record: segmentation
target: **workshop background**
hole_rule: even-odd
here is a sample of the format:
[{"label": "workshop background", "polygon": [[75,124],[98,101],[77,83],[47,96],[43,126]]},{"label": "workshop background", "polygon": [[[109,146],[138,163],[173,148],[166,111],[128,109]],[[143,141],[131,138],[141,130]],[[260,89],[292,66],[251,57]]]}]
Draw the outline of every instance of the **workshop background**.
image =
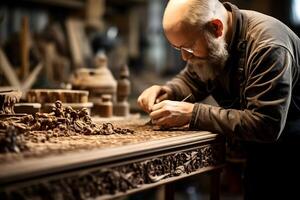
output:
[{"label": "workshop background", "polygon": [[[184,63],[181,59],[180,53],[170,46],[164,36],[161,22],[164,9],[167,4],[167,0],[0,0],[0,49],[5,58],[1,54],[0,67],[0,88],[17,88],[21,86],[26,90],[39,88],[66,89],[72,89],[72,76],[78,69],[85,68],[94,69],[94,58],[101,53],[107,54],[108,68],[116,79],[120,76],[120,70],[123,65],[127,65],[130,73],[129,78],[131,85],[131,92],[129,96],[130,112],[141,112],[136,104],[136,100],[139,94],[150,85],[163,83],[177,73],[184,67]],[[300,36],[300,0],[232,0],[239,8],[255,10],[273,16],[286,24]],[[241,189],[243,160],[230,160],[231,166],[222,175],[222,194],[225,199],[241,199],[242,193]],[[207,177],[204,176],[196,180],[189,179],[178,185],[178,199],[207,199],[207,192],[206,183]],[[134,199],[144,199],[151,197],[151,192],[130,197]],[[11,70],[6,68],[8,62]]]},{"label": "workshop background", "polygon": [[[92,60],[98,52],[104,50],[108,57],[109,68],[117,79],[120,65],[127,64],[131,73],[130,78],[132,82],[132,92],[130,99],[134,100],[146,87],[156,83],[163,83],[183,68],[185,63],[181,60],[180,53],[169,45],[164,36],[161,23],[163,11],[168,1],[154,0],[77,0],[1,0],[0,5],[0,45],[17,73],[18,78],[24,80],[31,70],[41,61],[47,63],[39,74],[36,81],[30,86],[34,88],[65,88],[69,86],[70,76],[76,69],[83,67],[92,68]],[[231,2],[244,9],[252,9],[275,17],[287,24],[292,29],[299,34],[300,30],[300,0],[281,1],[277,0],[232,0]],[[28,25],[29,39],[27,43],[29,49],[29,68],[21,69],[22,57],[22,52],[20,36],[24,30],[24,24],[27,20]],[[11,85],[0,69],[0,86]],[[52,59],[48,57],[47,51],[51,51]]]}]

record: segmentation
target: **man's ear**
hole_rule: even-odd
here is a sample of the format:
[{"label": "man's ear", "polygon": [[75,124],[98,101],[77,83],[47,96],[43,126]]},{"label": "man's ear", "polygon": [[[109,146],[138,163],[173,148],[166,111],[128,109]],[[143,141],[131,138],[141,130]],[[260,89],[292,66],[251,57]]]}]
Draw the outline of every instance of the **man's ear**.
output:
[{"label": "man's ear", "polygon": [[223,25],[222,21],[218,19],[215,19],[210,22],[212,29],[212,31],[216,38],[220,37],[221,35],[222,37],[223,31]]}]

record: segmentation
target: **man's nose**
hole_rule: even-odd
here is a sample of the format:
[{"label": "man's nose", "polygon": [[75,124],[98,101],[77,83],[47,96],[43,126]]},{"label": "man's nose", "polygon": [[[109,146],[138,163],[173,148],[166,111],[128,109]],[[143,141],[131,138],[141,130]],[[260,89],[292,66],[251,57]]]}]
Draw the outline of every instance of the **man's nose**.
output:
[{"label": "man's nose", "polygon": [[181,50],[182,59],[185,61],[188,61],[192,56],[193,58],[193,54],[186,51],[182,49]]}]

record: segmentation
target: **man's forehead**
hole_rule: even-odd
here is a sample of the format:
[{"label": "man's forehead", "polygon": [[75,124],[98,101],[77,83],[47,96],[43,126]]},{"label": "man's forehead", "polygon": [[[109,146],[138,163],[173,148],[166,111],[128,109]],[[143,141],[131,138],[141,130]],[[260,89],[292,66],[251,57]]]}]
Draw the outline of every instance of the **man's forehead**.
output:
[{"label": "man's forehead", "polygon": [[164,28],[167,29],[174,27],[172,26],[176,26],[179,24],[184,20],[189,10],[189,8],[191,0],[170,0],[166,8],[164,13],[163,24]]},{"label": "man's forehead", "polygon": [[168,35],[175,35],[187,37],[193,37],[198,35],[198,37],[201,33],[197,27],[194,27],[183,22],[181,22],[173,26],[168,29],[165,29],[165,33]]}]

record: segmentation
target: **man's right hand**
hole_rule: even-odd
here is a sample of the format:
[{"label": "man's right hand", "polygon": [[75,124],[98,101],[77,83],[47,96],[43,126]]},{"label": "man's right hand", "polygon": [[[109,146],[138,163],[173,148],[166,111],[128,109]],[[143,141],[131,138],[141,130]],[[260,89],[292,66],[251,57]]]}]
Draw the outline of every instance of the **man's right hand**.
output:
[{"label": "man's right hand", "polygon": [[170,88],[165,86],[154,85],[146,89],[138,98],[137,102],[138,104],[145,112],[150,113],[152,110],[152,106],[155,104],[160,102],[164,100],[171,99],[172,97],[172,92]]}]

